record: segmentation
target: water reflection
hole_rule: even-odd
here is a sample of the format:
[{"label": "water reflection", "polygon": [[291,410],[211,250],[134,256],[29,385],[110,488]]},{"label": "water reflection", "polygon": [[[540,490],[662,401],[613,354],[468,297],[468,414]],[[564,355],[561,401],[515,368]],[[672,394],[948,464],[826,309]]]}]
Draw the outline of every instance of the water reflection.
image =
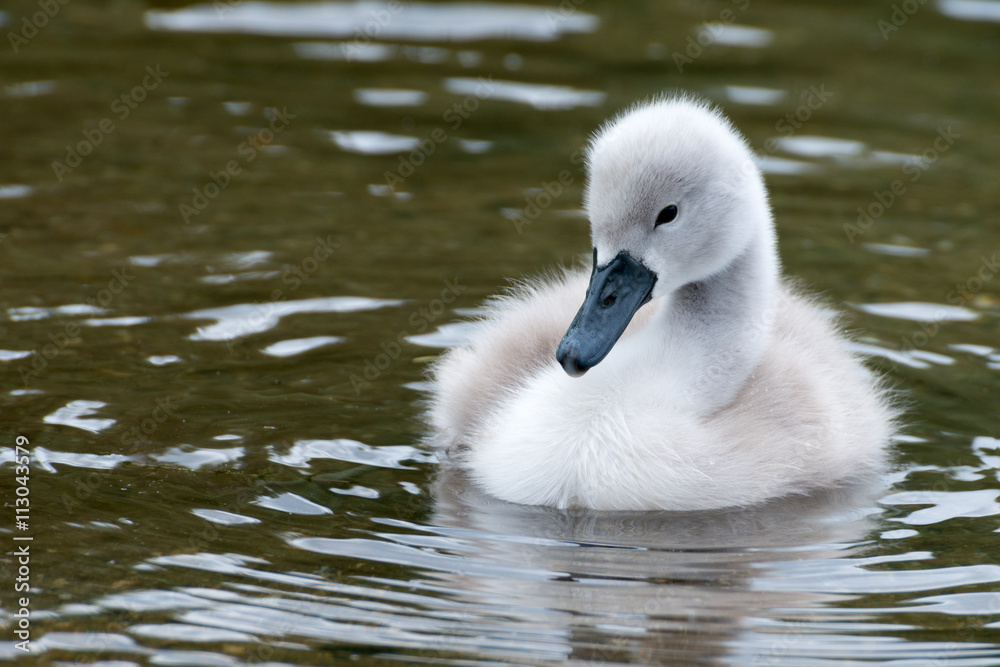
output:
[{"label": "water reflection", "polygon": [[331,131],[328,136],[342,150],[355,153],[369,155],[392,155],[413,150],[419,146],[421,140],[416,137],[394,134],[378,131]]},{"label": "water reflection", "polygon": [[741,104],[759,106],[772,106],[784,101],[787,97],[787,91],[759,87],[743,86],[727,86],[723,88],[723,94],[726,99],[737,104]]},{"label": "water reflection", "polygon": [[108,406],[105,402],[84,400],[75,400],[43,418],[45,423],[69,426],[90,432],[95,433],[105,430],[116,423],[116,419],[102,419],[89,417],[98,413],[99,409]]},{"label": "water reflection", "polygon": [[284,340],[276,342],[261,350],[265,354],[277,357],[287,357],[300,354],[328,345],[345,341],[344,337],[322,336],[308,338]]},{"label": "water reflection", "polygon": [[920,302],[902,302],[898,303],[880,303],[856,304],[856,308],[870,314],[919,322],[958,321],[971,321],[980,317],[978,312],[959,306]]},{"label": "water reflection", "polygon": [[350,313],[400,305],[404,301],[387,299],[374,299],[358,297],[320,297],[311,299],[241,304],[203,309],[187,313],[183,317],[196,320],[216,320],[215,324],[199,327],[196,333],[189,336],[193,340],[218,341],[230,341],[267,331],[277,326],[281,319],[290,315],[305,313]]},{"label": "water reflection", "polygon": [[8,85],[4,86],[4,90],[7,96],[12,97],[35,97],[52,94],[56,89],[57,82],[53,80],[42,80],[40,81],[31,81]]},{"label": "water reflection", "polygon": [[30,186],[22,184],[0,184],[0,199],[15,199],[29,196],[34,190],[34,188]]},{"label": "water reflection", "polygon": [[[198,32],[247,33],[252,34],[343,38],[361,35],[360,43],[373,38],[430,41],[472,41],[496,38],[549,41],[566,34],[593,32],[598,26],[598,17],[578,10],[561,15],[549,8],[526,5],[489,3],[445,3],[435,4],[411,2],[388,5],[376,2],[324,2],[293,4],[277,4],[265,2],[249,2],[219,7],[209,4],[197,5],[173,11],[151,10],[145,14],[146,27],[155,30]],[[754,35],[739,33],[738,37],[745,41]]]},{"label": "water reflection", "polygon": [[417,90],[399,89],[378,89],[367,88],[363,89],[356,89],[353,94],[355,101],[363,105],[379,107],[404,107],[419,106],[425,103],[428,96],[425,92]]},{"label": "water reflection", "polygon": [[490,571],[514,569],[550,573],[545,577],[507,575],[500,586],[496,578],[467,571],[459,575],[439,570],[434,576],[469,605],[516,608],[528,627],[534,621],[549,628],[546,640],[568,657],[583,660],[658,662],[684,659],[695,662],[721,660],[757,620],[770,617],[772,610],[809,607],[818,610],[841,599],[836,593],[809,592],[808,585],[784,592],[761,582],[782,575],[792,553],[796,562],[829,561],[858,553],[871,526],[872,509],[857,503],[866,497],[864,490],[774,504],[754,510],[681,514],[562,511],[509,505],[481,495],[454,471],[445,471],[438,482],[433,531],[476,545],[475,558],[491,564]]},{"label": "water reflection", "polygon": [[762,48],[772,43],[774,39],[773,31],[761,28],[740,25],[716,23],[706,27],[705,30],[710,33],[715,44],[726,46],[738,46],[752,48]]},{"label": "water reflection", "polygon": [[938,0],[937,6],[941,13],[951,18],[968,21],[983,21],[1000,22],[1000,3],[995,0]]},{"label": "water reflection", "polygon": [[[549,111],[564,110],[582,106],[596,106],[602,103],[606,97],[605,93],[597,91],[579,90],[565,86],[523,83],[490,79],[487,85],[489,99],[515,102],[528,105],[536,109]],[[448,92],[458,95],[473,95],[483,98],[484,79],[462,78],[450,78],[445,80],[444,85]]]}]

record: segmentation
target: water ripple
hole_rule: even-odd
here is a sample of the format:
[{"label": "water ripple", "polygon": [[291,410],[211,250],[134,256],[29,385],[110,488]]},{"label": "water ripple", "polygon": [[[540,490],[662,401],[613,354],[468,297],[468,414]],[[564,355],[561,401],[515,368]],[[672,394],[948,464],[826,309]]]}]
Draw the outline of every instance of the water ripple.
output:
[{"label": "water ripple", "polygon": [[398,135],[377,131],[332,131],[328,133],[331,140],[342,150],[354,153],[369,155],[389,155],[413,150],[419,146],[420,139],[412,136]]},{"label": "water ripple", "polygon": [[246,448],[241,447],[226,449],[216,449],[200,447],[194,447],[190,445],[183,445],[178,447],[173,447],[160,454],[153,455],[152,459],[165,463],[174,464],[192,470],[197,470],[207,467],[218,467],[233,463],[243,457]]},{"label": "water ripple", "polygon": [[263,496],[253,501],[253,504],[269,509],[296,515],[313,516],[334,513],[329,508],[290,492],[286,492],[277,496]]},{"label": "water ripple", "polygon": [[354,91],[353,95],[356,102],[363,105],[379,107],[406,107],[419,106],[425,103],[428,97],[425,91],[405,89],[391,89],[359,88]]},{"label": "water ripple", "polygon": [[[581,90],[566,86],[524,83],[511,81],[491,80],[489,84],[489,98],[526,104],[538,110],[566,110],[582,106],[597,106],[604,102],[606,94],[599,91]],[[482,95],[484,83],[481,78],[447,78],[443,84],[448,92],[458,95]]]},{"label": "water ripple", "polygon": [[106,419],[84,418],[97,413],[100,408],[106,407],[106,403],[97,401],[75,400],[43,418],[44,423],[64,425],[84,430],[93,433],[98,433],[116,424],[116,419]]},{"label": "water ripple", "polygon": [[931,507],[915,511],[907,516],[896,520],[909,525],[929,525],[936,524],[959,517],[983,517],[1000,515],[1000,504],[995,501],[1000,494],[999,490],[983,489],[984,490],[939,492],[935,491],[909,491],[892,494],[883,498],[881,502],[888,505],[933,505]]},{"label": "water ripple", "polygon": [[1000,565],[986,564],[911,570],[865,570],[848,560],[836,561],[815,561],[799,563],[783,563],[779,576],[757,580],[754,585],[761,590],[772,591],[810,591],[859,595],[875,592],[905,593],[1000,583]]},{"label": "water ripple", "polygon": [[995,0],[938,0],[937,7],[942,14],[951,18],[960,20],[973,21],[1000,22],[1000,3]]},{"label": "water ripple", "polygon": [[400,305],[406,302],[401,300],[381,299],[358,297],[321,297],[301,300],[242,304],[197,310],[182,316],[188,319],[203,319],[216,320],[216,324],[205,327],[199,327],[197,332],[188,337],[192,340],[207,341],[225,341],[237,339],[266,331],[277,326],[282,318],[293,314],[310,313],[343,313],[367,311],[387,307]]},{"label": "water ripple", "polygon": [[734,103],[741,104],[759,106],[770,106],[775,105],[783,101],[787,96],[787,92],[782,90],[761,87],[741,86],[730,85],[723,88],[723,93],[726,98]]},{"label": "water ripple", "polygon": [[979,313],[964,307],[924,302],[898,302],[894,303],[850,304],[855,308],[869,314],[885,317],[920,322],[953,321],[971,321],[979,318]]},{"label": "water ripple", "polygon": [[37,447],[34,451],[35,462],[43,468],[51,472],[56,472],[56,468],[51,464],[58,463],[74,467],[107,470],[115,468],[125,462],[135,460],[131,457],[119,454],[102,454],[51,451],[44,447]]},{"label": "water ripple", "polygon": [[31,194],[35,189],[31,186],[20,184],[0,184],[0,199],[12,199],[25,197]]},{"label": "water ripple", "polygon": [[372,2],[328,2],[281,4],[266,2],[248,2],[243,4],[227,4],[224,12],[209,3],[176,10],[150,10],[145,13],[145,23],[148,29],[185,32],[238,33],[300,37],[351,38],[373,30],[380,39],[398,39],[422,41],[471,41],[489,39],[518,39],[532,41],[552,41],[566,34],[593,32],[600,22],[596,16],[576,11],[553,21],[554,10],[544,7],[510,4],[448,2],[439,4],[412,2],[389,5]]},{"label": "water ripple", "polygon": [[205,509],[192,509],[191,513],[209,522],[221,525],[237,525],[254,524],[261,523],[259,519],[221,510]]},{"label": "water ripple", "polygon": [[347,339],[342,337],[326,336],[319,336],[317,337],[285,340],[274,343],[261,350],[265,354],[277,357],[289,357],[304,353],[320,347],[341,342]]},{"label": "water ripple", "polygon": [[313,459],[328,459],[386,468],[405,469],[414,469],[410,466],[402,465],[404,461],[428,462],[435,460],[433,455],[409,446],[386,446],[374,447],[351,439],[335,439],[331,440],[298,440],[286,451],[280,454],[271,446],[269,456],[270,460],[279,464],[297,468],[308,468]]}]

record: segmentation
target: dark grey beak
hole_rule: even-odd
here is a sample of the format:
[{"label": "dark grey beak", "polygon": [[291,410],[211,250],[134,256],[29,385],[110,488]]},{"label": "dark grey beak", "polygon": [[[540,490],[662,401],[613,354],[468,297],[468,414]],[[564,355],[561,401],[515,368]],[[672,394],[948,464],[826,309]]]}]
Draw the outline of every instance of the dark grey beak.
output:
[{"label": "dark grey beak", "polygon": [[623,250],[614,259],[602,268],[596,267],[597,253],[595,248],[594,255],[594,268],[584,302],[557,349],[556,357],[560,364],[569,375],[577,378],[602,361],[616,343],[639,308],[650,300],[652,291],[656,281],[656,275]]}]

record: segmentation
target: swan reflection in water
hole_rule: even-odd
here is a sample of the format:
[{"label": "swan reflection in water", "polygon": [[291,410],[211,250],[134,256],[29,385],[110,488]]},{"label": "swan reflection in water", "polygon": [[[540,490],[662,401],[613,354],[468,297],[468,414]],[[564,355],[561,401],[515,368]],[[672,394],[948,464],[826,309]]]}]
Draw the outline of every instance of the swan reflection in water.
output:
[{"label": "swan reflection in water", "polygon": [[[690,512],[615,512],[516,505],[492,498],[477,489],[460,469],[445,467],[438,472],[432,530],[462,543],[459,571],[435,570],[431,575],[468,611],[469,630],[482,634],[483,646],[511,658],[509,651],[581,661],[684,664],[677,661],[734,661],[739,664],[786,664],[808,645],[811,621],[822,619],[826,607],[855,596],[822,591],[830,561],[841,560],[847,569],[859,567],[847,558],[862,555],[875,524],[875,485],[841,488],[803,497],[788,498],[752,508]],[[786,572],[798,582],[808,581],[803,589],[784,580]],[[849,636],[841,646],[861,650]],[[809,615],[810,623],[783,620]]]}]

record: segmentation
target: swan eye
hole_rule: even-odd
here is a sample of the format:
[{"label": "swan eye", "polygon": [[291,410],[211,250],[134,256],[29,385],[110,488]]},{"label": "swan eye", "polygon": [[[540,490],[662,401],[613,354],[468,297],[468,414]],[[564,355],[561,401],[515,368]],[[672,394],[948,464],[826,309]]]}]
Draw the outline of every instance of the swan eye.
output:
[{"label": "swan eye", "polygon": [[662,209],[657,216],[655,223],[654,228],[662,224],[669,223],[675,220],[678,213],[678,209],[676,205],[671,204]]}]

